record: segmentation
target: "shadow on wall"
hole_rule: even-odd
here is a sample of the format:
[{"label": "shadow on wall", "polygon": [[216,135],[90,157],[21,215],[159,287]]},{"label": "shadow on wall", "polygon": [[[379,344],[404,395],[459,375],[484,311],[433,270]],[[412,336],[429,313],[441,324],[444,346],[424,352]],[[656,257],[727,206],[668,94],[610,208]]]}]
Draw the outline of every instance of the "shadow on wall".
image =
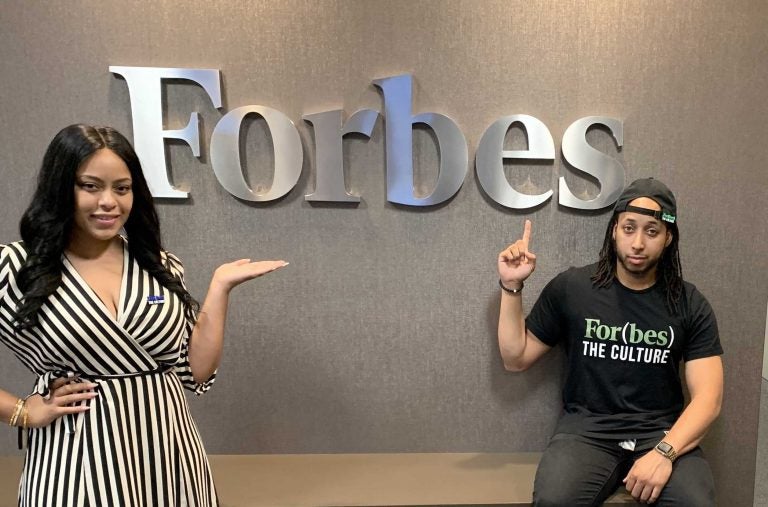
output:
[{"label": "shadow on wall", "polygon": [[[541,431],[533,438],[529,435],[517,434],[520,428],[506,427],[510,439],[514,438],[525,439],[527,445],[519,452],[539,452],[543,451],[553,431],[561,409],[560,394],[564,377],[564,355],[561,347],[555,347],[528,370],[521,372],[506,372],[498,348],[497,334],[498,316],[501,293],[490,299],[486,310],[486,319],[488,335],[491,341],[489,362],[492,366],[490,378],[490,386],[492,394],[505,409],[523,414],[524,422],[523,427],[538,427]],[[553,403],[542,403],[541,399],[551,399]]]},{"label": "shadow on wall", "polygon": [[762,373],[762,377],[764,380],[768,380],[768,306],[767,304],[766,319],[766,328],[765,333],[764,352]]}]

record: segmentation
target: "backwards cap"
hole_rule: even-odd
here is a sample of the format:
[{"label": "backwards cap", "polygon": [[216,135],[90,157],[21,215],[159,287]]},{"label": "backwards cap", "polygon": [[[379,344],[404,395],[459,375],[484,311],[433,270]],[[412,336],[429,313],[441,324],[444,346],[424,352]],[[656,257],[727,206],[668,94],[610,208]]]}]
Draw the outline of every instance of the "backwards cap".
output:
[{"label": "backwards cap", "polygon": [[[629,185],[620,196],[616,203],[614,210],[615,214],[628,211],[648,215],[669,223],[675,223],[676,219],[676,200],[674,195],[668,187],[660,181],[653,178],[637,179]],[[661,210],[655,210],[629,205],[634,199],[646,197],[655,201],[661,208]]]}]

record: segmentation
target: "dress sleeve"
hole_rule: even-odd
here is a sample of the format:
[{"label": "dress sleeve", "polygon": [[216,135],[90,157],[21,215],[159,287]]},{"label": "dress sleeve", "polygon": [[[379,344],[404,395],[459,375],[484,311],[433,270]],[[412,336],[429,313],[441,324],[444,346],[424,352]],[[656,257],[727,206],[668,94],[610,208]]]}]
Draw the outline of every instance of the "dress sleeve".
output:
[{"label": "dress sleeve", "polygon": [[7,291],[10,269],[10,262],[9,249],[4,244],[0,244],[0,300],[4,297]]},{"label": "dress sleeve", "polygon": [[[195,382],[189,363],[189,344],[196,321],[196,316],[193,312],[182,309],[184,313],[184,328],[182,345],[179,358],[174,368],[177,375],[185,388],[199,395],[207,392],[215,381],[216,371],[205,381],[201,383]],[[182,263],[174,254],[167,252],[163,252],[162,256],[162,260],[168,268],[181,282],[185,289],[184,270]]]}]

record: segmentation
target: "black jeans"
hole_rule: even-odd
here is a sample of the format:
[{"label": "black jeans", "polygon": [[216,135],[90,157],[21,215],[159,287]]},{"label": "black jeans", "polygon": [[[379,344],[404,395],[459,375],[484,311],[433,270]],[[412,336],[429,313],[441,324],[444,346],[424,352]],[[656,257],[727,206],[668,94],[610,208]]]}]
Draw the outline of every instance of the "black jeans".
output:
[{"label": "black jeans", "polygon": [[[638,441],[634,451],[630,451],[620,448],[617,440],[596,439],[567,434],[556,434],[550,441],[537,470],[534,487],[533,506],[599,506],[622,485],[622,481],[635,461],[651,450],[658,442],[658,438]],[[715,505],[714,482],[710,467],[701,449],[698,447],[676,459],[669,479],[654,506],[679,506],[706,507]]]}]

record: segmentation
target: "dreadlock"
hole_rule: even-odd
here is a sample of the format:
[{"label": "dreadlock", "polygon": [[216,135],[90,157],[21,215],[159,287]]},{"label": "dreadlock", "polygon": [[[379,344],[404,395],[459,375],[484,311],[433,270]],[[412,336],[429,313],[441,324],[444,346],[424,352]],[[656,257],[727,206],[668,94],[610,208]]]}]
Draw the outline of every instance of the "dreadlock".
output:
[{"label": "dreadlock", "polygon": [[[675,313],[679,310],[680,300],[683,294],[683,283],[682,270],[679,252],[679,230],[675,223],[665,225],[673,236],[669,245],[664,249],[657,268],[658,278],[663,285],[666,295],[666,306],[670,312]],[[600,251],[597,268],[591,279],[594,286],[600,288],[608,287],[614,282],[617,257],[613,232],[618,220],[618,213],[614,213],[607,227],[603,245]]]}]

